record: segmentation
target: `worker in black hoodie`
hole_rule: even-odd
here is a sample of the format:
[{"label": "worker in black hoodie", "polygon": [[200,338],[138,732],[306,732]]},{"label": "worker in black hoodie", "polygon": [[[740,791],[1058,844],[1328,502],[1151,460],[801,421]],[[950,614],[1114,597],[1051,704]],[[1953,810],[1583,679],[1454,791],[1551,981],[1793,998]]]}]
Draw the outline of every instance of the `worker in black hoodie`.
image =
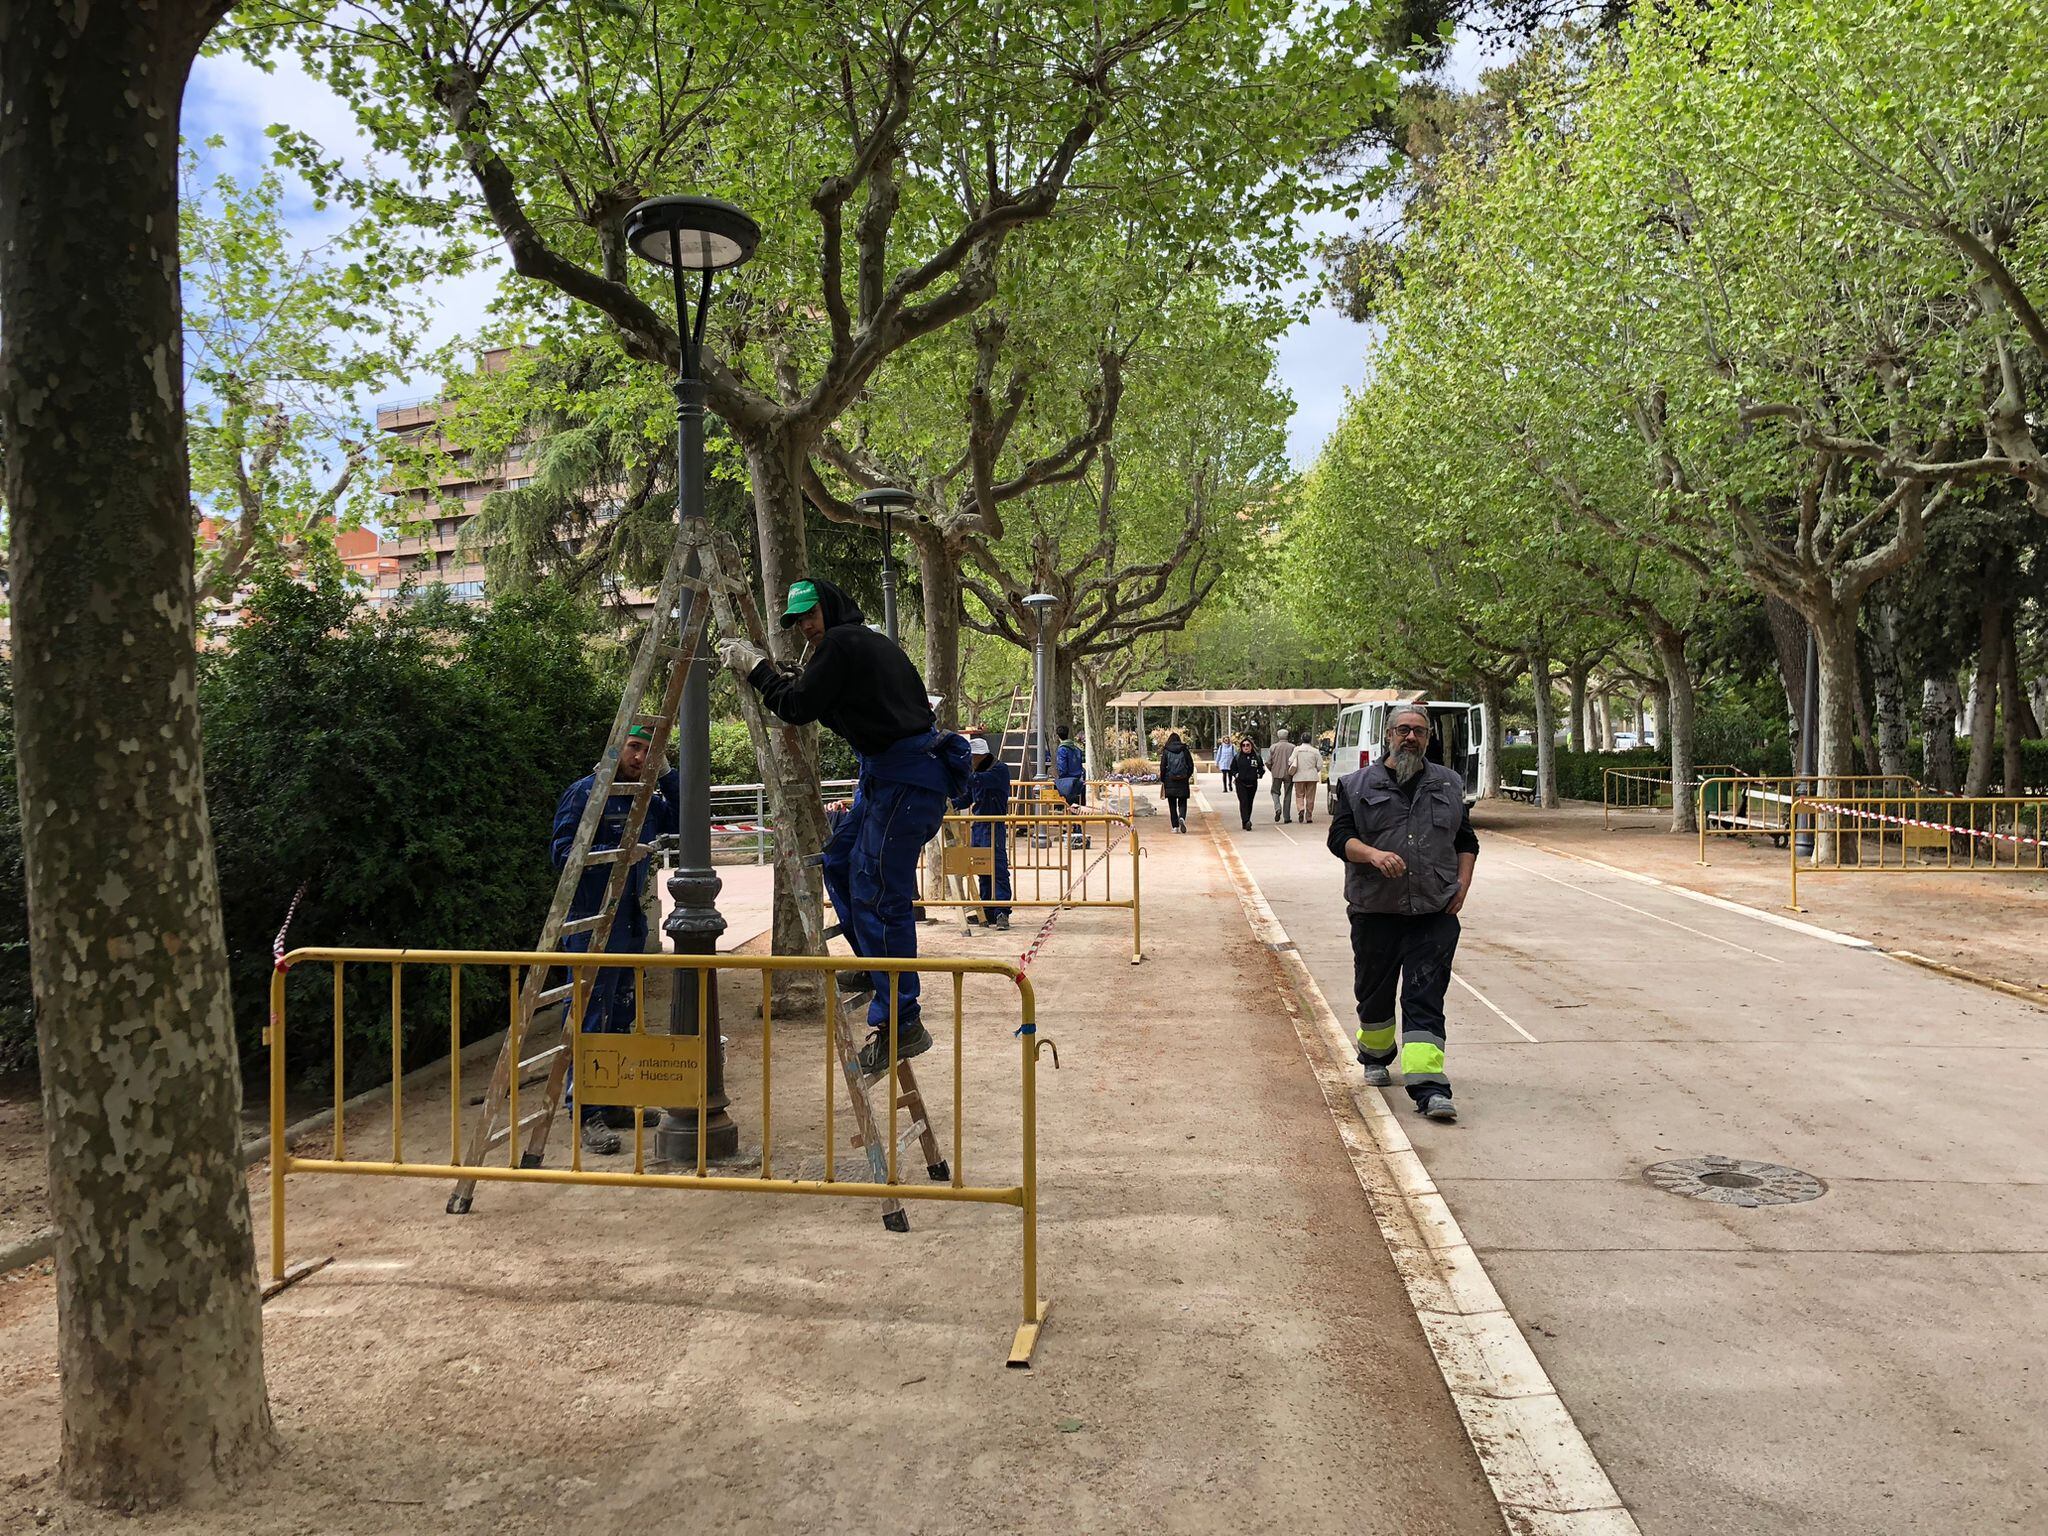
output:
[{"label": "worker in black hoodie", "polygon": [[[939,730],[920,673],[896,643],[867,627],[859,606],[827,580],[806,580],[791,584],[781,621],[782,628],[799,627],[809,647],[801,669],[784,672],[750,642],[733,638],[719,644],[721,659],[745,676],[776,716],[791,724],[821,723],[848,741],[858,756],[859,776],[850,812],[841,818],[823,853],[824,883],[856,955],[910,959],[917,954],[914,908],[919,853],[941,827],[950,797],[964,791],[969,773],[967,740]],[[901,1060],[929,1050],[931,1038],[921,1021],[920,979],[914,971],[896,976],[897,1054]],[[859,1056],[864,1071],[885,1072],[888,1062],[889,972],[869,972],[872,994],[867,1018],[874,1034]]]}]

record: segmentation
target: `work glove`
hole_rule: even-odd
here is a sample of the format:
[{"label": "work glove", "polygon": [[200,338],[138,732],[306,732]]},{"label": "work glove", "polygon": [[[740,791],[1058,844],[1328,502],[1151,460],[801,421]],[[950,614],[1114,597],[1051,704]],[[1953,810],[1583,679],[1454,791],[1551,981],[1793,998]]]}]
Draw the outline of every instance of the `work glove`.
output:
[{"label": "work glove", "polygon": [[768,659],[767,654],[746,640],[735,638],[718,642],[717,652],[724,664],[744,675],[750,674],[758,665]]}]

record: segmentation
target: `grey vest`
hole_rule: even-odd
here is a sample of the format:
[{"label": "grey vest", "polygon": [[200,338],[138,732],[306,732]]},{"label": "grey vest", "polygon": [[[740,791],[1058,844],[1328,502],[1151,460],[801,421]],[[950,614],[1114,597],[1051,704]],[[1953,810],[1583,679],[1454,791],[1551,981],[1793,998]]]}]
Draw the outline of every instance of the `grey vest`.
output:
[{"label": "grey vest", "polygon": [[1340,779],[1336,791],[1348,808],[1358,839],[1377,849],[1398,853],[1407,864],[1407,874],[1389,880],[1367,865],[1345,862],[1345,893],[1350,912],[1425,916],[1444,910],[1456,893],[1458,858],[1454,843],[1464,815],[1462,776],[1441,765],[1427,762],[1411,796],[1401,793],[1384,764],[1376,761]]}]

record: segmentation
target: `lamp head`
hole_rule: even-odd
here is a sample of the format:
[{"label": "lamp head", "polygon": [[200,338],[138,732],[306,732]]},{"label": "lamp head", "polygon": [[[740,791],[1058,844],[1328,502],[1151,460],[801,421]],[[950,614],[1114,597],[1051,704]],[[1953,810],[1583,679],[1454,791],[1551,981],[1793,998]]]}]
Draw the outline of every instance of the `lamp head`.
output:
[{"label": "lamp head", "polygon": [[729,202],[706,196],[679,195],[650,198],[632,207],[625,220],[626,242],[636,255],[657,265],[691,271],[715,271],[735,266],[750,258],[760,239],[760,227],[745,212]]},{"label": "lamp head", "polygon": [[854,504],[865,509],[894,511],[913,505],[917,498],[911,491],[892,487],[877,487],[862,491],[854,497]]}]

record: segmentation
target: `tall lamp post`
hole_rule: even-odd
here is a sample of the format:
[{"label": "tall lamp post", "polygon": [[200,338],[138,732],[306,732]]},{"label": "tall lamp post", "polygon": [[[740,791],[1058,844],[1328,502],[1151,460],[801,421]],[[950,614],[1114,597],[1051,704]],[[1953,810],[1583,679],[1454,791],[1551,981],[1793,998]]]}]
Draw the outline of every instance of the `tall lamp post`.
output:
[{"label": "tall lamp post", "polygon": [[895,568],[891,522],[892,512],[913,505],[916,499],[912,492],[892,487],[878,487],[861,492],[854,499],[855,505],[879,513],[882,538],[881,546],[882,560],[881,570],[884,628],[889,640],[900,645]]},{"label": "tall lamp post", "polygon": [[1047,615],[1057,598],[1049,594],[1035,593],[1023,597],[1024,604],[1032,610],[1035,619],[1034,644],[1034,703],[1038,748],[1033,776],[1040,781],[1050,780],[1052,726],[1049,700],[1050,666],[1047,644]]},{"label": "tall lamp post", "polygon": [[[703,535],[705,390],[701,374],[701,349],[713,273],[746,261],[759,242],[760,228],[745,212],[719,199],[697,196],[667,196],[644,200],[629,211],[624,225],[628,247],[638,256],[671,272],[681,359],[675,388],[678,430],[678,517],[683,531]],[[678,735],[680,793],[678,866],[667,883],[674,907],[663,927],[676,954],[711,956],[726,925],[716,906],[721,883],[712,866],[710,829],[709,634],[700,633],[680,704]],[[705,1011],[700,1019],[695,973],[673,972],[670,1033],[705,1036],[707,1093],[702,1126],[696,1105],[666,1109],[655,1135],[655,1156],[672,1162],[695,1161],[701,1140],[709,1158],[730,1158],[738,1152],[738,1130],[726,1110],[716,976],[704,990]],[[686,576],[701,574],[695,550],[687,557]],[[694,316],[690,306],[688,274],[697,275]]]}]

